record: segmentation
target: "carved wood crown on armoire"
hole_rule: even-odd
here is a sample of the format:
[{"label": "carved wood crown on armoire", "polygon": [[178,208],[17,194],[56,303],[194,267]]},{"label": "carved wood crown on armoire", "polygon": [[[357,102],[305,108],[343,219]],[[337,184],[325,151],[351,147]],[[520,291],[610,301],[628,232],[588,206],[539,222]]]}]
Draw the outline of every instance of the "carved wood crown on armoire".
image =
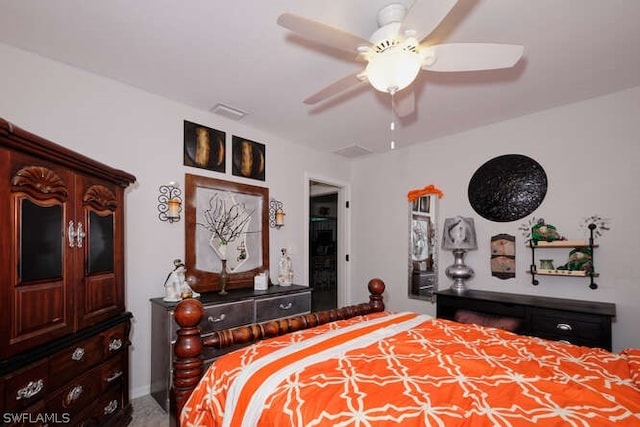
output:
[{"label": "carved wood crown on armoire", "polygon": [[136,179],[126,172],[114,169],[19,128],[0,118],[0,302],[0,424],[27,425],[127,425],[132,417],[129,399],[129,335],[131,314],[124,309],[124,189]]}]

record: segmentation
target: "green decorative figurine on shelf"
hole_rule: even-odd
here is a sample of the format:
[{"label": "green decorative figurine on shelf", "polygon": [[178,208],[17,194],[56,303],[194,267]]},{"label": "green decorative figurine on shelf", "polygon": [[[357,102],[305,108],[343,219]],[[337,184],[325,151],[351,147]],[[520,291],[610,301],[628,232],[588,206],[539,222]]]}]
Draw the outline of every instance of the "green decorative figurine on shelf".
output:
[{"label": "green decorative figurine on shelf", "polygon": [[569,258],[567,263],[563,265],[558,267],[557,270],[581,271],[585,271],[589,273],[593,273],[592,250],[589,248],[575,248],[569,252]]},{"label": "green decorative figurine on shelf", "polygon": [[535,225],[531,228],[531,239],[533,242],[544,241],[548,242],[560,240],[567,240],[559,234],[555,226],[550,224],[546,224],[544,219],[540,218]]}]

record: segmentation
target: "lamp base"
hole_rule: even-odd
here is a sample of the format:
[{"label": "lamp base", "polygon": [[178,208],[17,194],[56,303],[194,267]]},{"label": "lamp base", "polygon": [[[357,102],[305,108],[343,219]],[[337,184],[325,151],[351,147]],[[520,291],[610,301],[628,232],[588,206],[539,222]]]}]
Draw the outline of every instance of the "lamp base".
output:
[{"label": "lamp base", "polygon": [[454,261],[455,263],[446,268],[445,273],[446,276],[454,281],[451,287],[452,291],[459,293],[464,293],[467,289],[464,282],[473,278],[475,273],[472,268],[464,264],[464,257],[467,251],[463,249],[453,249]]}]

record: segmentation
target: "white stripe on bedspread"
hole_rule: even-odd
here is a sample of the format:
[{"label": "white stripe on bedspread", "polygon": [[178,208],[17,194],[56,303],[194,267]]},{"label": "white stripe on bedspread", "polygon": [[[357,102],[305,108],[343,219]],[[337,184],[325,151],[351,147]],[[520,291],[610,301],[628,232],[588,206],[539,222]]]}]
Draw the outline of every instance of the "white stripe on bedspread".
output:
[{"label": "white stripe on bedspread", "polygon": [[[260,417],[263,405],[268,397],[275,388],[279,384],[291,374],[317,362],[339,357],[342,354],[353,349],[362,348],[385,338],[410,329],[434,317],[427,315],[418,315],[412,319],[376,330],[297,361],[279,370],[272,375],[253,393],[249,404],[243,418],[242,426],[256,425]],[[393,318],[402,316],[408,313],[397,313],[327,332],[323,334],[275,351],[257,360],[243,368],[230,387],[227,396],[223,421],[223,426],[228,427],[232,419],[238,398],[243,388],[254,372],[274,361],[293,352],[301,350],[336,336],[379,323],[386,322]]]}]

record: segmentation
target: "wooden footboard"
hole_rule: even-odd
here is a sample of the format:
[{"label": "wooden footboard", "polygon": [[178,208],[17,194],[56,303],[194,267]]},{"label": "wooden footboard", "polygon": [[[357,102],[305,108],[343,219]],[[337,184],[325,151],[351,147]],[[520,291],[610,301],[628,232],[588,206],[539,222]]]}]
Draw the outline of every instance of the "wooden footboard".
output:
[{"label": "wooden footboard", "polygon": [[200,336],[199,324],[203,316],[203,307],[198,299],[185,299],[176,306],[174,316],[179,328],[177,332],[177,339],[174,345],[173,376],[173,384],[171,392],[171,426],[179,425],[179,415],[188,398],[198,383],[204,372],[203,366],[202,353],[205,347],[224,348],[237,344],[246,344],[331,322],[370,313],[384,311],[382,296],[385,286],[381,279],[371,279],[368,284],[368,289],[370,293],[369,302],[345,307],[270,321],[259,324],[252,324],[232,329],[215,332],[205,338]]}]

